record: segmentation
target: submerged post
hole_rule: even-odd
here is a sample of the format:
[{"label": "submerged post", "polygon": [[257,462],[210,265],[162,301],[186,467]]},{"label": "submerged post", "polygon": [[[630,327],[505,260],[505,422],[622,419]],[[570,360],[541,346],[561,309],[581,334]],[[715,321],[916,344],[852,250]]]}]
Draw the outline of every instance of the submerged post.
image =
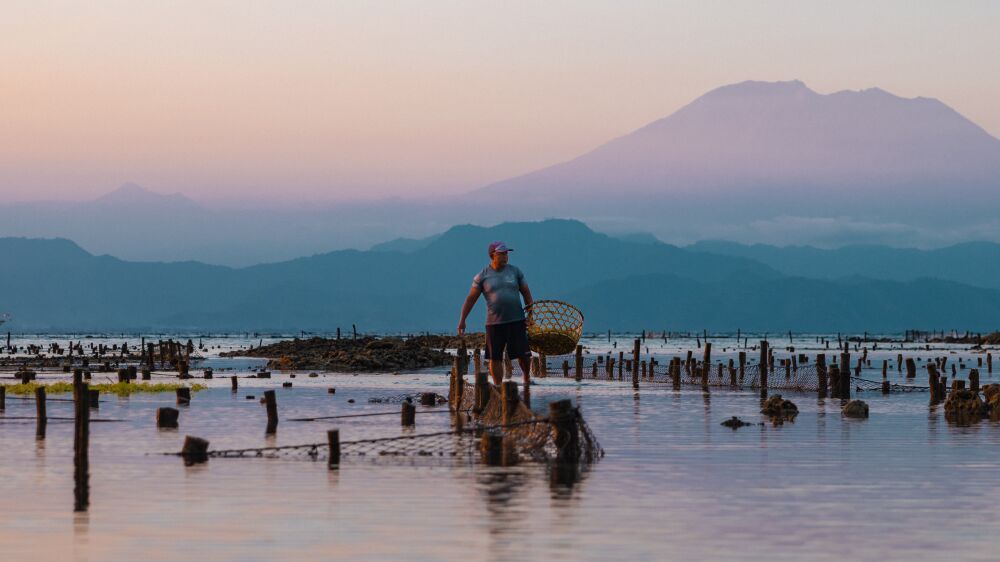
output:
[{"label": "submerged post", "polygon": [[186,466],[207,462],[208,458],[208,449],[209,443],[207,440],[189,435],[185,437],[181,455]]},{"label": "submerged post", "polygon": [[275,434],[278,423],[278,415],[275,391],[273,390],[267,390],[264,394],[267,416],[267,421],[266,434]]}]

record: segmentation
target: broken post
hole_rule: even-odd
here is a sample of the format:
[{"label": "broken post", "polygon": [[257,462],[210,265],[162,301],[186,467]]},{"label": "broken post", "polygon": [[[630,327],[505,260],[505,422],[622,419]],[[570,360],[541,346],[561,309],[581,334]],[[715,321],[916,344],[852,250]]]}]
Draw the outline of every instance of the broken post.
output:
[{"label": "broken post", "polygon": [[186,435],[181,454],[186,466],[207,462],[208,458],[208,450],[209,442],[204,439],[192,436],[187,436]]},{"label": "broken post", "polygon": [[404,427],[411,427],[415,425],[415,415],[416,409],[415,405],[408,401],[403,401],[401,409],[401,425]]}]

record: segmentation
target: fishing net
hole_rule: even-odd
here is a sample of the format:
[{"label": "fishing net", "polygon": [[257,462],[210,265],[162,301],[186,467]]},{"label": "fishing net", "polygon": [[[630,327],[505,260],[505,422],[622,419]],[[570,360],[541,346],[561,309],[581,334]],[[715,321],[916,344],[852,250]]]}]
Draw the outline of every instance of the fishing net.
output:
[{"label": "fishing net", "polygon": [[[404,461],[424,460],[512,465],[525,461],[545,462],[554,460],[585,464],[603,457],[603,450],[595,435],[577,408],[566,409],[559,421],[534,414],[526,402],[530,400],[530,390],[521,395],[515,385],[508,385],[506,395],[487,383],[477,398],[475,385],[465,385],[453,409],[453,430],[373,439],[340,441],[341,460]],[[298,445],[212,450],[207,453],[209,458],[276,458],[320,461],[328,459],[329,449],[327,442]]]}]

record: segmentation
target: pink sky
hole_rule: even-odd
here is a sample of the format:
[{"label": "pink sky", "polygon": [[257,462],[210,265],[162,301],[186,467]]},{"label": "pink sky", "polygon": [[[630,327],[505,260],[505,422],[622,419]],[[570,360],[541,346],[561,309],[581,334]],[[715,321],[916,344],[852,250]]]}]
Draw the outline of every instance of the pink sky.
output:
[{"label": "pink sky", "polygon": [[473,2],[239,2],[38,2],[6,1],[0,29],[0,188],[5,201],[50,198],[90,199],[130,180],[159,192],[181,192],[198,199],[259,198],[326,199],[458,193],[572,157],[669,113],[714,87],[744,80],[802,80],[820,93],[877,86],[904,97],[925,96],[941,100],[1000,137],[1000,79],[994,56],[1000,52],[1000,2],[941,2],[919,7],[912,1],[854,2]]}]

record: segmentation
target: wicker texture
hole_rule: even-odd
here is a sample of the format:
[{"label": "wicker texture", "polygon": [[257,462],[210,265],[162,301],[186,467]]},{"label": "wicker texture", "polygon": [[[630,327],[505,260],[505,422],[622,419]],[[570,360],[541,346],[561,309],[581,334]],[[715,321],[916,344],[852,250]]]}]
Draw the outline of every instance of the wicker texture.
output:
[{"label": "wicker texture", "polygon": [[574,352],[577,344],[582,334],[584,319],[582,312],[573,306],[565,302],[556,300],[538,300],[526,308],[527,318],[527,330],[530,346],[533,351],[550,355],[562,355]]}]

